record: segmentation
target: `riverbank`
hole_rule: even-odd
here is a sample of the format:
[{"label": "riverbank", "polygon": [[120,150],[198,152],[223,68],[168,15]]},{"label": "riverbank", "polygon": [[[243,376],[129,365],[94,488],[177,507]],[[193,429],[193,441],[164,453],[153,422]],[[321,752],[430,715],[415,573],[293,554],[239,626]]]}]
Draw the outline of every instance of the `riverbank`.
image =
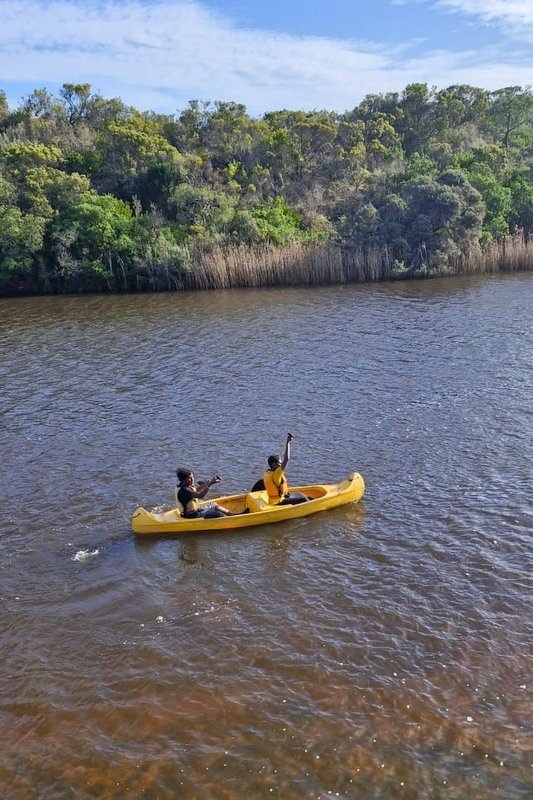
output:
[{"label": "riverbank", "polygon": [[147,288],[159,288],[193,290],[287,286],[338,285],[350,283],[432,278],[465,274],[487,274],[533,270],[533,241],[520,233],[447,259],[441,266],[431,266],[425,262],[422,250],[415,265],[409,266],[397,261],[388,247],[341,246],[332,242],[307,244],[295,243],[289,246],[218,248],[199,255],[198,265],[192,270],[173,275],[170,270],[147,275]]},{"label": "riverbank", "polygon": [[477,246],[469,251],[442,258],[442,263],[427,263],[423,245],[419,249],[418,256],[410,266],[396,259],[388,246],[340,245],[334,242],[308,243],[294,242],[288,245],[244,245],[189,248],[185,264],[163,261],[140,263],[131,271],[109,264],[108,270],[95,273],[51,273],[40,269],[18,281],[14,272],[12,283],[0,292],[0,297],[76,294],[187,291],[245,288],[344,285],[342,284],[431,278],[469,274],[490,274],[533,270],[533,240],[520,232],[504,239]]}]

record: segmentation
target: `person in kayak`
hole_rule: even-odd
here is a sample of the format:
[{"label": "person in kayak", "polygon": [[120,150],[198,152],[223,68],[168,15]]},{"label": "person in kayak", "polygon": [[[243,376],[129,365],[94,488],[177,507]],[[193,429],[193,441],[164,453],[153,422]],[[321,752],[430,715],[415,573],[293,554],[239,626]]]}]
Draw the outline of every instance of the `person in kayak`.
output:
[{"label": "person in kayak", "polygon": [[200,483],[196,486],[193,471],[183,468],[178,468],[176,472],[178,483],[176,487],[176,498],[177,506],[181,514],[186,518],[192,518],[201,517],[206,519],[210,519],[225,516],[231,516],[232,512],[214,502],[202,507],[199,506],[199,500],[203,499],[211,486],[222,481],[218,475],[214,475],[211,479]]},{"label": "person in kayak", "polygon": [[293,437],[289,432],[286,441],[282,460],[278,455],[272,455],[268,457],[268,467],[263,476],[264,487],[267,492],[270,504],[288,505],[289,504],[298,504],[309,500],[306,496],[299,492],[289,492],[287,480],[284,471],[290,458],[290,445]]}]

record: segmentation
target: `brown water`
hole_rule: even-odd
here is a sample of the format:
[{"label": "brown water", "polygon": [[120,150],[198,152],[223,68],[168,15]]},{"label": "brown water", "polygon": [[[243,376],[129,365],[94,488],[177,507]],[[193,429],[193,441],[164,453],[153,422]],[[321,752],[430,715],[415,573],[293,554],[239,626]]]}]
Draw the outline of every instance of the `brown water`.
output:
[{"label": "brown water", "polygon": [[[532,681],[532,341],[533,275],[525,275],[335,288],[120,297],[20,299],[0,302],[2,505],[0,524],[0,578],[2,666],[0,673],[0,790],[7,800],[113,798],[226,800],[301,799],[531,798],[533,794]],[[262,472],[267,455],[279,449],[288,430],[295,436],[288,476],[293,483],[340,480],[355,468],[367,479],[365,502],[304,520],[238,533],[136,541],[128,528],[134,506],[170,504],[175,466],[190,465],[199,476],[222,474],[221,494],[251,486]]]}]

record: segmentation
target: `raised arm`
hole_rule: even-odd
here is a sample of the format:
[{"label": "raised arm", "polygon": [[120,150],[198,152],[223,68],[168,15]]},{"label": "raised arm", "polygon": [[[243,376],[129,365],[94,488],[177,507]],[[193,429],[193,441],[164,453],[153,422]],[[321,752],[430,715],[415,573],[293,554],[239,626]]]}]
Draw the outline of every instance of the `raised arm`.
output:
[{"label": "raised arm", "polygon": [[285,469],[290,459],[291,442],[293,438],[291,434],[288,432],[285,445],[283,457],[281,464],[282,469]]},{"label": "raised arm", "polygon": [[193,493],[194,497],[200,499],[204,498],[208,491],[211,486],[222,481],[218,475],[214,475],[211,479],[199,483],[195,490],[191,486],[191,490]]}]

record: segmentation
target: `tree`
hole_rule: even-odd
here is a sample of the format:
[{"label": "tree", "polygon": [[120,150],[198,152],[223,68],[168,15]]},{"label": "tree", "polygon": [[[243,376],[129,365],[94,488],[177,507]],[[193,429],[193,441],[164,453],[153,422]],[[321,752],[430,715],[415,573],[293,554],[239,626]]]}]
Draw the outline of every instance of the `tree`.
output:
[{"label": "tree", "polygon": [[16,205],[17,193],[15,186],[0,174],[0,289],[5,292],[11,287],[16,290],[18,281],[26,282],[25,276],[30,274],[37,254],[42,250],[44,237],[45,220],[30,213],[25,213]]},{"label": "tree", "polygon": [[508,175],[508,159],[506,151],[501,147],[492,145],[476,149],[468,155],[459,159],[463,170],[466,174],[471,185],[479,191],[485,204],[485,214],[482,233],[483,240],[498,239],[509,234],[509,220],[511,212],[511,190],[505,185]]},{"label": "tree", "polygon": [[249,117],[243,104],[232,102],[215,102],[215,108],[206,115],[205,122],[200,134],[200,140],[203,147],[209,153],[214,169],[224,169],[230,161],[236,160],[249,167],[249,157],[254,145],[260,138],[261,124]]},{"label": "tree", "polygon": [[44,144],[27,141],[25,142],[15,142],[3,145],[0,145],[0,160],[4,162],[10,172],[14,175],[20,176],[27,170],[33,167],[46,165],[49,166],[58,166],[63,160],[63,155],[60,148],[51,144]]},{"label": "tree", "polygon": [[435,114],[434,105],[435,89],[429,90],[426,84],[414,83],[408,85],[402,93],[400,101],[400,109],[402,113],[397,122],[395,127],[402,137],[404,151],[408,156],[415,152],[424,150],[438,129],[437,119]]},{"label": "tree", "polygon": [[48,118],[52,117],[57,108],[53,97],[45,87],[35,90],[26,97],[22,105],[22,111],[27,115],[31,117],[41,117]]},{"label": "tree", "polygon": [[205,243],[213,242],[218,240],[229,232],[235,209],[234,203],[228,194],[208,187],[197,187],[184,183],[175,187],[169,199],[169,205],[173,213],[173,220],[181,225],[187,232],[189,236],[200,239]]},{"label": "tree", "polygon": [[271,187],[266,187],[271,196],[284,196],[288,201],[303,207],[308,203],[316,207],[316,193],[338,176],[342,168],[339,158],[342,146],[337,136],[337,116],[330,112],[296,112],[284,110],[265,114],[264,119],[266,124],[265,133],[262,144],[264,149],[262,165],[268,172]]},{"label": "tree", "polygon": [[87,116],[90,107],[91,91],[91,85],[87,83],[80,84],[68,83],[64,83],[59,93],[63,99],[67,109],[68,121],[71,124]]},{"label": "tree", "polygon": [[6,95],[4,91],[0,89],[0,127],[9,114],[9,108]]},{"label": "tree", "polygon": [[351,112],[349,112],[344,116],[348,119],[358,119],[366,121],[376,114],[381,113],[391,117],[396,120],[402,117],[404,112],[402,111],[400,101],[400,95],[396,92],[381,94],[372,94],[366,95],[359,105]]},{"label": "tree", "polygon": [[380,243],[379,231],[380,225],[380,214],[374,203],[367,201],[360,204],[350,212],[346,207],[345,212],[339,215],[337,222],[337,230],[342,242],[346,243],[375,244]]},{"label": "tree", "polygon": [[406,205],[404,236],[411,249],[411,262],[415,269],[447,266],[450,257],[466,251],[479,240],[484,212],[484,207],[480,194],[470,184],[464,175],[458,170],[446,170],[435,180],[422,178],[415,182],[405,185],[402,195]]},{"label": "tree", "polygon": [[468,124],[477,123],[484,117],[489,106],[489,93],[485,90],[468,85],[453,85],[438,92],[435,96],[435,112],[439,127],[440,135],[448,139],[450,134],[455,135],[459,129]]},{"label": "tree", "polygon": [[299,238],[303,238],[301,234],[301,223],[298,215],[282,198],[278,198],[265,205],[253,209],[252,214],[263,241],[276,243],[280,245]]},{"label": "tree", "polygon": [[128,119],[110,122],[97,141],[97,149],[101,156],[102,170],[94,178],[97,187],[102,193],[111,192],[124,199],[130,199],[137,191],[138,176],[143,173],[156,162],[178,162],[183,156],[162,136],[156,122],[146,120],[140,115]]},{"label": "tree", "polygon": [[404,180],[408,182],[414,182],[424,177],[437,178],[438,170],[436,165],[429,155],[415,151],[405,162]]},{"label": "tree", "polygon": [[136,250],[134,258],[135,275],[136,281],[140,281],[141,287],[146,280],[152,289],[163,288],[171,289],[179,287],[179,271],[184,270],[189,270],[191,266],[191,258],[189,249],[184,239],[184,231],[182,226],[168,223],[159,212],[153,210],[137,220],[136,231]]},{"label": "tree", "polygon": [[529,87],[523,88],[516,86],[503,88],[490,94],[491,101],[487,119],[489,129],[506,150],[511,147],[518,131],[523,128],[533,130],[533,93]]},{"label": "tree", "polygon": [[73,275],[82,273],[89,278],[104,280],[110,288],[127,287],[127,274],[131,266],[135,252],[135,239],[134,234],[135,224],[130,207],[124,202],[109,195],[99,195],[87,191],[79,197],[78,202],[68,208],[55,219],[50,228],[50,236],[51,248],[55,256],[60,274],[65,280],[69,280]]},{"label": "tree", "polygon": [[154,206],[160,210],[168,219],[172,219],[174,214],[174,205],[172,200],[176,187],[186,183],[195,186],[202,182],[200,175],[202,162],[199,156],[188,155],[181,158],[169,158],[165,156],[150,161],[145,168],[138,172],[134,186],[136,195],[143,209],[147,210]]},{"label": "tree", "polygon": [[[15,291],[19,282],[27,283],[26,276],[30,275],[37,254],[42,251],[44,239],[45,220],[32,214],[22,212],[19,208],[12,206],[0,205],[0,290],[5,291],[11,286]],[[14,279],[18,276],[18,280]]]},{"label": "tree", "polygon": [[366,121],[364,134],[365,146],[367,157],[367,164],[370,168],[375,169],[382,163],[389,162],[400,155],[401,149],[401,138],[393,126],[394,119],[391,115],[381,112],[377,112]]},{"label": "tree", "polygon": [[511,210],[509,216],[509,224],[512,232],[517,228],[522,230],[529,235],[533,232],[533,181],[524,174],[516,170],[511,176],[509,180],[509,188],[511,195]]}]

